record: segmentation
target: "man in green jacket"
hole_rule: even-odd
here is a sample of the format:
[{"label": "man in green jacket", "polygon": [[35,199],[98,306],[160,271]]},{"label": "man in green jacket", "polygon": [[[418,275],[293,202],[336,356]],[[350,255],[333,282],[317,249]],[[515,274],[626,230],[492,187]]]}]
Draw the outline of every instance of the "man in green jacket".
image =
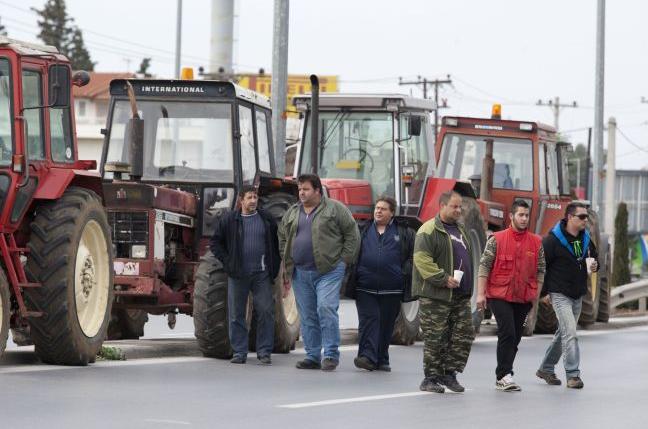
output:
[{"label": "man in green jacket", "polygon": [[339,345],[340,341],[338,312],[340,290],[346,267],[354,263],[359,249],[360,239],[356,223],[347,207],[337,201],[323,196],[321,181],[317,175],[305,174],[298,178],[299,197],[300,202],[289,209],[283,217],[279,230],[279,247],[284,265],[284,286],[289,287],[291,279],[300,316],[302,336],[307,356],[295,366],[300,369],[320,369],[333,372],[339,363]]},{"label": "man in green jacket", "polygon": [[423,224],[416,234],[414,250],[414,263],[412,293],[420,297],[420,314],[424,343],[424,371],[425,377],[420,386],[421,390],[430,392],[443,393],[446,388],[454,392],[462,392],[466,389],[457,382],[456,373],[463,371],[469,355],[474,335],[471,313],[470,300],[473,289],[473,277],[470,245],[463,226],[459,223],[462,207],[462,196],[452,190],[441,195],[439,200],[440,210],[437,216]]}]

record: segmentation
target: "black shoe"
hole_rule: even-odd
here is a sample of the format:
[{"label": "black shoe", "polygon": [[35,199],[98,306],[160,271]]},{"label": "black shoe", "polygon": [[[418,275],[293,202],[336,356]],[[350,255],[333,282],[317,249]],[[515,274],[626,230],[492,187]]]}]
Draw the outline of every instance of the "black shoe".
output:
[{"label": "black shoe", "polygon": [[237,356],[235,355],[230,361],[231,363],[238,364],[245,364],[246,362],[246,357],[242,356]]},{"label": "black shoe", "polygon": [[380,364],[377,369],[380,371],[389,372],[391,372],[391,368],[389,364]]},{"label": "black shoe", "polygon": [[465,388],[458,382],[456,378],[456,374],[447,374],[439,378],[439,382],[447,388],[453,392],[458,393],[464,392]]},{"label": "black shoe", "polygon": [[259,364],[264,365],[270,365],[272,364],[271,357],[268,355],[264,355],[266,356],[262,356],[258,357],[259,363]]},{"label": "black shoe", "polygon": [[305,360],[298,361],[296,364],[296,368],[301,369],[321,369],[321,364],[312,360],[308,359],[303,359]]},{"label": "black shoe", "polygon": [[570,388],[576,389],[580,389],[584,387],[584,384],[580,377],[569,377],[567,381],[567,387]]},{"label": "black shoe", "polygon": [[556,377],[555,373],[551,373],[546,371],[541,370],[537,370],[536,375],[538,377],[544,380],[547,384],[552,385],[561,385],[561,380]]},{"label": "black shoe", "polygon": [[331,358],[325,358],[322,363],[321,368],[324,371],[331,372],[329,371],[334,371],[337,367],[339,363],[339,362]]},{"label": "black shoe", "polygon": [[367,357],[363,356],[359,356],[354,359],[354,364],[357,368],[362,369],[369,371],[373,371],[377,368],[376,367]]},{"label": "black shoe", "polygon": [[420,390],[423,391],[437,393],[444,393],[445,389],[443,385],[440,384],[438,378],[434,376],[424,378],[420,385]]}]

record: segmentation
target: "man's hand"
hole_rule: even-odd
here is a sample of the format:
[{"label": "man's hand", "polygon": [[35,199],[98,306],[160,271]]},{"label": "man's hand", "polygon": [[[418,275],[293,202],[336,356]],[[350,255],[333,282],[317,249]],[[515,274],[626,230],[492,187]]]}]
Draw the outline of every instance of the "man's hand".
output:
[{"label": "man's hand", "polygon": [[599,269],[598,262],[595,260],[594,260],[591,265],[591,270],[594,274],[594,272],[598,272],[598,267]]},{"label": "man's hand", "polygon": [[446,285],[447,287],[452,289],[457,288],[459,287],[460,283],[454,279],[455,278],[449,276],[447,280],[447,284]]},{"label": "man's hand", "polygon": [[545,303],[543,304],[551,305],[551,298],[549,294],[548,294],[541,298],[541,302]]},{"label": "man's hand", "polygon": [[478,294],[477,298],[476,303],[477,310],[482,310],[482,311],[486,310],[486,298],[485,294]]}]

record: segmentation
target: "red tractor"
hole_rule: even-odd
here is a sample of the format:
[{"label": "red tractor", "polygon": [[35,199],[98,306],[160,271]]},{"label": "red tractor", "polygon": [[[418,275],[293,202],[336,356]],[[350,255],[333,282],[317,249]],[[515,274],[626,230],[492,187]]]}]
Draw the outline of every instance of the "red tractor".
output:
[{"label": "red tractor", "polygon": [[[444,119],[436,144],[429,117],[435,106],[431,101],[390,94],[318,94],[317,79],[313,77],[313,96],[298,96],[293,101],[302,118],[302,137],[296,156],[294,175],[313,171],[319,174],[329,196],[345,203],[358,220],[369,219],[376,196],[382,194],[392,195],[398,202],[398,216],[415,229],[438,213],[438,198],[444,192],[454,189],[464,197],[463,219],[471,242],[473,266],[477,266],[488,235],[507,226],[508,208],[516,198],[523,198],[531,205],[531,230],[544,235],[562,216],[566,203],[570,202],[567,160],[570,144],[558,142],[554,128],[532,122],[504,121],[499,118],[499,112],[490,119],[450,117]],[[580,322],[586,324],[597,320],[607,320],[608,309],[607,300],[606,263],[592,278],[591,291],[585,301]],[[418,333],[417,302],[403,304],[392,342],[399,344],[411,344]],[[550,307],[542,307],[539,313],[538,331],[555,330],[556,322]],[[606,238],[599,239],[598,224],[594,215],[593,235],[602,255],[607,253]],[[475,330],[479,330],[483,315],[477,311],[473,294],[473,319]],[[534,331],[535,307],[527,325],[527,333]],[[474,269],[474,287],[478,271]]]},{"label": "red tractor", "polygon": [[[140,338],[149,314],[167,315],[170,328],[174,326],[177,313],[193,315],[196,336],[203,355],[222,358],[232,356],[228,335],[227,306],[227,277],[220,263],[208,249],[208,242],[221,215],[235,208],[238,190],[245,184],[256,184],[263,207],[280,219],[296,198],[296,184],[275,175],[270,103],[267,98],[229,82],[201,80],[112,80],[110,87],[111,99],[101,169],[115,253],[115,298],[110,338]],[[288,352],[293,348],[299,332],[299,323],[294,294],[282,299],[282,285],[278,281],[275,285],[275,352]],[[252,321],[254,315],[251,309],[247,318]]]},{"label": "red tractor", "polygon": [[0,274],[0,352],[4,350],[10,328],[17,345],[34,344],[36,353],[43,362],[56,364],[85,365],[94,361],[106,335],[113,298],[112,249],[110,231],[102,201],[101,177],[87,170],[96,168],[96,162],[78,160],[72,99],[72,85],[81,86],[88,83],[89,75],[84,72],[72,73],[69,61],[53,47],[27,43],[0,37],[0,250],[3,259]]}]

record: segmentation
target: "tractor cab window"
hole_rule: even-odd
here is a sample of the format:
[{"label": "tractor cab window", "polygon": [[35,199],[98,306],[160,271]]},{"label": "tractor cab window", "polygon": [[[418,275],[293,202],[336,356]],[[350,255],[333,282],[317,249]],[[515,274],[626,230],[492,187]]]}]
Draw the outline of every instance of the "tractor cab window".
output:
[{"label": "tractor cab window", "polygon": [[403,183],[401,198],[405,206],[419,207],[428,170],[429,158],[427,132],[428,125],[426,116],[421,116],[422,123],[420,135],[416,136],[412,136],[408,135],[408,121],[409,115],[401,115],[400,120],[400,139],[399,143],[401,168],[405,167],[410,175],[407,184]]},{"label": "tractor cab window", "polygon": [[28,137],[27,142],[28,158],[31,160],[43,160],[45,155],[44,146],[43,121],[42,117],[43,113],[43,109],[34,107],[43,106],[42,83],[41,73],[33,70],[22,70],[22,77],[23,107],[27,109],[23,113],[27,126]]},{"label": "tractor cab window", "polygon": [[[394,170],[394,121],[392,113],[356,112],[321,112],[319,116],[318,175],[323,178],[355,179],[369,181],[374,199],[381,194],[395,195]],[[301,157],[301,172],[311,172],[311,128],[307,125]]]},{"label": "tractor cab window", "polygon": [[548,182],[548,191],[549,195],[555,196],[560,195],[558,178],[559,172],[558,159],[555,144],[548,144],[546,147],[547,174]]},{"label": "tractor cab window", "polygon": [[538,144],[538,164],[539,172],[538,176],[539,180],[539,191],[540,195],[547,195],[547,176],[545,152],[545,145],[541,143],[542,144]]},{"label": "tractor cab window", "polygon": [[239,105],[239,122],[240,142],[242,173],[242,177],[243,183],[251,184],[256,173],[256,166],[253,129],[252,114],[252,110],[245,106]]},{"label": "tractor cab window", "polygon": [[12,126],[11,89],[10,65],[8,59],[0,59],[0,165],[9,165],[12,160],[13,138]]},{"label": "tractor cab window", "polygon": [[[52,160],[56,162],[74,162],[73,143],[73,138],[71,128],[71,110],[69,106],[64,107],[57,107],[49,108],[50,140],[50,147]],[[57,77],[53,74],[62,70],[69,75],[69,70],[67,66],[59,65],[54,65],[49,67],[50,80]],[[57,83],[61,86],[60,90],[66,92],[69,98],[70,89],[69,79],[67,79],[67,85],[61,78]]]},{"label": "tractor cab window", "polygon": [[268,136],[268,120],[265,112],[260,110],[255,110],[256,128],[258,144],[259,166],[259,170],[267,173],[271,173],[270,155],[272,151],[270,140]]},{"label": "tractor cab window", "polygon": [[533,191],[533,175],[529,173],[533,165],[533,158],[532,141],[525,139],[520,139],[452,134],[445,134],[440,161],[440,177],[467,180],[472,180],[481,176],[486,147],[486,139],[493,139],[493,154],[494,162],[493,187],[497,189],[512,189],[524,191]]},{"label": "tractor cab window", "polygon": [[[192,103],[169,101],[138,100],[137,104],[140,116],[144,121],[144,174],[141,180],[162,181],[209,182],[233,183],[233,155],[231,105],[226,103]],[[118,100],[114,105],[111,120],[106,162],[129,162],[128,148],[124,144],[126,127],[131,116],[131,109],[128,100]],[[112,172],[105,172],[105,178],[112,178]]]}]

